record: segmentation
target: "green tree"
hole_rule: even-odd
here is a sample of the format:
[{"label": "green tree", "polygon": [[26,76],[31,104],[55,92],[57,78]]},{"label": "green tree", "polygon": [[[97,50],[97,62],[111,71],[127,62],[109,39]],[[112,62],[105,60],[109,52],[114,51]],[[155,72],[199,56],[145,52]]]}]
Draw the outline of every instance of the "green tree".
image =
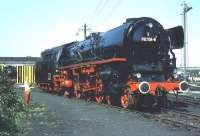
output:
[{"label": "green tree", "polygon": [[21,115],[21,113],[20,112],[24,110],[22,102],[19,98],[17,94],[16,89],[14,89],[14,83],[5,73],[1,72],[0,73],[0,136],[3,135],[10,135],[14,136],[19,130],[18,122],[19,122]]}]

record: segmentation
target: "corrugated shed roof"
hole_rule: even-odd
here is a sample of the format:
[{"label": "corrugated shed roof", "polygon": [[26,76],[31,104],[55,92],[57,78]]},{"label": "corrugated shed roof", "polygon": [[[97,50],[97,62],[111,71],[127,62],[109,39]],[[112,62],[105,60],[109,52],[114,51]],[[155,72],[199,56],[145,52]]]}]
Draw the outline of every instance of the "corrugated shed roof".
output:
[{"label": "corrugated shed roof", "polygon": [[42,59],[39,57],[0,57],[0,64],[7,65],[22,65],[20,64],[25,65],[31,65],[29,64],[33,65],[37,62],[35,61],[38,61]]},{"label": "corrugated shed roof", "polygon": [[41,59],[40,57],[0,57],[0,61],[37,61]]}]

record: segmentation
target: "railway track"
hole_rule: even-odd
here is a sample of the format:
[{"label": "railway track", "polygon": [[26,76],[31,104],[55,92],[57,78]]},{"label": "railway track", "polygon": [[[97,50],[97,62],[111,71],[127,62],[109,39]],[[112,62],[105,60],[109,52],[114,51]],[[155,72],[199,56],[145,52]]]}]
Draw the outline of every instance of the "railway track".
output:
[{"label": "railway track", "polygon": [[[121,112],[125,112],[137,114],[145,118],[147,118],[155,121],[160,122],[167,125],[168,126],[172,127],[185,129],[189,131],[196,132],[200,133],[200,113],[199,115],[191,113],[179,111],[178,110],[162,108],[161,109],[159,112],[143,112],[139,110],[131,109],[124,109],[118,106],[108,105],[104,103],[98,103],[98,105],[104,106],[104,107],[117,110]],[[93,104],[97,104],[95,101],[86,101],[89,103]],[[82,100],[80,99],[72,98],[73,100],[77,100],[80,102],[82,102]]]},{"label": "railway track", "polygon": [[[200,98],[196,97],[198,98],[194,97],[181,95],[182,96],[178,96],[177,102],[181,102],[187,104],[189,104],[195,106],[200,106]],[[170,95],[172,94],[168,95],[168,99],[171,101],[176,101],[176,99],[175,95]]]},{"label": "railway track", "polygon": [[181,127],[179,128],[187,129],[189,131],[193,131],[200,132],[200,113],[199,115],[192,113],[180,111],[172,109],[161,109],[162,111],[163,112],[159,115],[155,115],[159,117],[162,122],[166,124],[170,124],[176,127]]}]

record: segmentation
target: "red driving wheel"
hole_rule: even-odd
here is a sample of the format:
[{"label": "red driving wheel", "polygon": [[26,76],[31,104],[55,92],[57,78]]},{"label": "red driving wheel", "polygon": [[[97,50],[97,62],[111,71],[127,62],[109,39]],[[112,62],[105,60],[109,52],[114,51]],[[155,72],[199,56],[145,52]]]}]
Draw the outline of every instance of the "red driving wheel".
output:
[{"label": "red driving wheel", "polygon": [[102,95],[97,95],[96,94],[95,99],[97,103],[102,103],[102,102],[104,98],[104,96]]},{"label": "red driving wheel", "polygon": [[121,106],[125,109],[128,108],[129,104],[129,94],[127,93],[123,93],[120,97]]}]

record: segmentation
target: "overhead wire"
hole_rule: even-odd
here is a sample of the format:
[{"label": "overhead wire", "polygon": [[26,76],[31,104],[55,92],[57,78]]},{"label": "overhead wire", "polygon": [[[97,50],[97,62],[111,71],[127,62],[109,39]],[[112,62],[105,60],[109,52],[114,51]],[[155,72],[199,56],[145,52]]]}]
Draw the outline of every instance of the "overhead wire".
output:
[{"label": "overhead wire", "polygon": [[103,22],[105,22],[109,20],[113,16],[123,3],[126,0],[117,0],[113,3],[111,3],[111,0],[99,0],[90,15],[89,15],[87,20],[90,20],[85,22],[87,22],[91,25],[92,25],[94,29],[98,28],[99,26],[103,25]]},{"label": "overhead wire", "polygon": [[92,14],[93,15],[90,20],[91,20],[91,24],[96,24],[99,20],[100,19],[102,14],[106,9],[107,5],[109,5],[110,0],[99,0],[101,1],[99,5],[99,7],[97,3],[97,7]]},{"label": "overhead wire", "polygon": [[96,5],[97,6],[93,6],[95,7],[88,15],[88,16],[87,20],[91,20],[95,17],[95,13],[98,11],[102,4],[103,4],[104,0],[99,0]]},{"label": "overhead wire", "polygon": [[106,14],[101,21],[98,22],[98,24],[96,24],[97,27],[103,25],[102,23],[107,21],[112,18],[112,17],[116,12],[122,5],[125,1],[126,0],[118,0],[113,4],[115,5],[111,5],[113,6],[106,12]]},{"label": "overhead wire", "polygon": [[[93,6],[96,8],[92,8],[94,9],[90,12],[91,13],[86,16],[84,20],[85,20],[84,23],[86,23],[90,25],[95,24],[95,23],[99,18],[101,13],[104,9],[106,5],[109,1],[110,0],[99,0],[96,5],[97,6]],[[77,31],[77,35],[79,33],[80,29],[80,27]]]}]

